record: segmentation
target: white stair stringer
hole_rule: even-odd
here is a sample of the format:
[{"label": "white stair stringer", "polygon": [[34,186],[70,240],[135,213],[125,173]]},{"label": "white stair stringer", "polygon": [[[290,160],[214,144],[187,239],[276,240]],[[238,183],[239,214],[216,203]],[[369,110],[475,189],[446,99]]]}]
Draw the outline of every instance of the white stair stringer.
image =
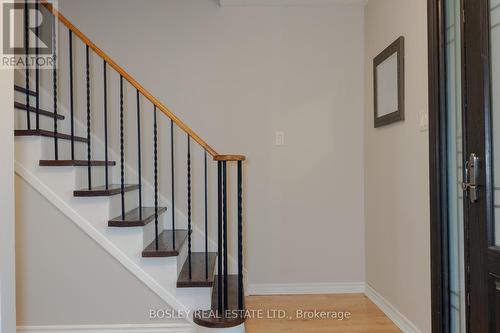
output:
[{"label": "white stair stringer", "polygon": [[38,137],[16,137],[15,144],[15,171],[19,175],[100,245],[111,255],[170,306],[175,310],[190,314],[187,319],[192,324],[192,311],[202,309],[209,309],[211,300],[211,288],[176,288],[176,284],[178,273],[177,257],[165,258],[142,258],[141,253],[146,244],[143,244],[143,228],[111,228],[106,224],[110,218],[110,208],[114,197],[82,198],[75,198],[72,193],[76,188],[77,171],[75,167],[39,167],[39,161],[42,157],[43,146],[53,144],[53,139]]}]

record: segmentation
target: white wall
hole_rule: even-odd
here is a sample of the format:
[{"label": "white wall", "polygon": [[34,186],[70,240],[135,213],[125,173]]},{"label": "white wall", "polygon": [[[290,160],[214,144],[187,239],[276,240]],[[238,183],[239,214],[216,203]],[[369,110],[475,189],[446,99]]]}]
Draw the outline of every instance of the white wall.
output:
[{"label": "white wall", "polygon": [[[430,257],[428,150],[428,132],[419,131],[419,113],[428,108],[427,21],[426,0],[370,0],[365,8],[365,210],[366,236],[366,282],[382,296],[422,332],[431,332]],[[406,50],[405,54],[406,70],[406,121],[377,129],[373,125],[373,79],[372,74],[373,58],[400,35],[405,37]]]},{"label": "white wall", "polygon": [[[0,156],[2,156],[2,165],[0,175],[0,284],[0,333],[14,333],[16,325],[15,273],[15,231],[14,208],[14,140],[13,136],[14,122],[13,112],[9,112],[12,108],[14,96],[13,88],[14,80],[14,74],[12,70],[6,70],[0,69],[0,109],[4,111],[0,113]],[[0,5],[0,17],[3,17],[3,10]],[[0,26],[0,35],[3,35],[3,27]]]},{"label": "white wall", "polygon": [[15,332],[16,319],[15,302],[15,251],[14,247],[15,233],[14,208],[14,140],[13,136],[14,120],[13,113],[11,112],[13,103],[13,71],[9,70],[0,70],[0,109],[3,110],[0,114],[0,156],[2,156],[2,163],[0,175],[0,283],[0,333],[11,333]]},{"label": "white wall", "polygon": [[[249,158],[245,168],[245,220],[247,227],[247,264],[250,285],[262,284],[364,282],[363,170],[363,11],[362,6],[346,5],[275,7],[219,7],[215,0],[172,0],[168,1],[108,0],[59,0],[60,9],[68,18],[188,124],[221,153],[243,153]],[[275,131],[285,131],[286,146],[274,146]],[[201,175],[195,171],[195,186],[201,187]],[[169,184],[167,172],[160,184]],[[161,142],[167,142],[167,133],[162,132]],[[204,223],[199,216],[194,223]],[[195,203],[195,210],[203,206]]]},{"label": "white wall", "polygon": [[149,309],[169,309],[169,306],[96,243],[24,180],[18,175],[15,179],[16,195],[16,226],[17,313],[19,326],[125,324],[154,324],[158,322],[179,323],[187,323],[183,320],[150,320]]}]

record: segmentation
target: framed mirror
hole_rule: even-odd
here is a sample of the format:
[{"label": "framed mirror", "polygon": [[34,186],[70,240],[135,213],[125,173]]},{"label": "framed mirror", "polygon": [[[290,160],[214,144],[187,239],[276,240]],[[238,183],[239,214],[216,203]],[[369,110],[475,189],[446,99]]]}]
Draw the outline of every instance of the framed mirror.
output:
[{"label": "framed mirror", "polygon": [[374,78],[374,124],[375,128],[387,125],[396,122],[404,120],[404,37],[400,37],[378,55],[374,60],[373,72]]}]

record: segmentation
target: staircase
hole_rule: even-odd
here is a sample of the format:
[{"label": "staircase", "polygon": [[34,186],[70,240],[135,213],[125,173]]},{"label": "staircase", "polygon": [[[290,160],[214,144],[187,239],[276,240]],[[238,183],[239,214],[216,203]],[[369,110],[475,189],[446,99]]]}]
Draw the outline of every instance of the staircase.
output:
[{"label": "staircase", "polygon": [[[244,331],[243,208],[243,165],[245,155],[220,155],[90,40],[47,1],[42,0],[36,4],[36,9],[49,14],[53,21],[52,36],[58,67],[51,70],[36,68],[22,70],[14,87],[16,98],[16,171],[29,182],[173,308],[188,315],[186,319],[198,327],[223,329],[240,327],[240,331]],[[231,195],[235,193],[235,226],[231,228]],[[194,214],[201,224],[193,221],[193,206],[202,207],[203,214]],[[230,169],[235,166],[235,185],[231,190]],[[25,15],[24,35],[28,41],[28,15]],[[194,173],[200,170],[196,175],[203,183],[193,186]],[[231,241],[231,230],[236,230],[235,240]],[[185,195],[178,197],[182,185]],[[111,107],[115,102],[119,109]],[[180,165],[186,168],[180,172]]]}]

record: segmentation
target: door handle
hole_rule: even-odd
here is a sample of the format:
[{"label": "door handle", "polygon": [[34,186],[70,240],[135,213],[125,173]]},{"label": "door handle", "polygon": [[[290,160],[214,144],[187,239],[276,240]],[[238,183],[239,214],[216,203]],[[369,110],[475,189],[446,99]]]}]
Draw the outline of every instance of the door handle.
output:
[{"label": "door handle", "polygon": [[462,188],[465,194],[468,196],[471,203],[474,203],[478,201],[479,187],[478,180],[479,182],[479,175],[480,159],[475,153],[471,153],[468,160],[465,164],[465,180],[462,185]]}]

